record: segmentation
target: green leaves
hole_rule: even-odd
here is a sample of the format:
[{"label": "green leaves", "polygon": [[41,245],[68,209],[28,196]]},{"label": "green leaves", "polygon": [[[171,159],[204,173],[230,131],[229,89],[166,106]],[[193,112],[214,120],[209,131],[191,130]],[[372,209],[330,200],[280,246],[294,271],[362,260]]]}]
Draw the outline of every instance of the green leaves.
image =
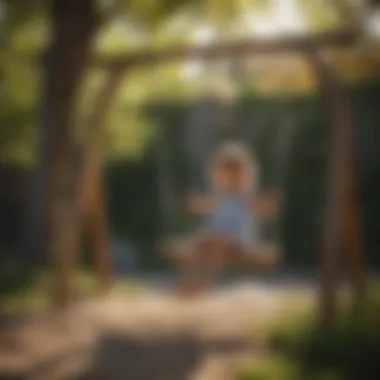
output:
[{"label": "green leaves", "polygon": [[125,20],[119,18],[105,25],[98,33],[97,40],[96,38],[94,49],[98,54],[109,56],[120,54],[121,52],[125,52],[144,47],[148,41],[147,35],[132,25],[131,25]]},{"label": "green leaves", "polygon": [[295,0],[296,3],[304,13],[306,18],[309,25],[309,29],[314,32],[322,32],[327,30],[336,28],[342,26],[343,22],[342,15],[337,6],[335,0]]},{"label": "green leaves", "polygon": [[10,1],[6,7],[4,26],[5,46],[9,49],[19,52],[28,53],[33,53],[40,52],[47,42],[50,34],[50,25],[48,15],[45,8],[43,7],[42,2],[34,1],[21,2],[19,1]]},{"label": "green leaves", "polygon": [[194,3],[194,1],[186,0],[124,0],[124,5],[127,16],[134,20],[143,24],[150,30],[154,30],[176,11],[177,11],[187,5]]},{"label": "green leaves", "polygon": [[38,2],[32,1],[28,2],[10,1],[7,4],[4,22],[3,46],[0,55],[0,154],[2,158],[30,163],[33,154],[32,147],[35,136],[35,128],[40,79],[38,70],[39,64],[38,58],[47,41],[49,34],[49,27],[47,15]]}]

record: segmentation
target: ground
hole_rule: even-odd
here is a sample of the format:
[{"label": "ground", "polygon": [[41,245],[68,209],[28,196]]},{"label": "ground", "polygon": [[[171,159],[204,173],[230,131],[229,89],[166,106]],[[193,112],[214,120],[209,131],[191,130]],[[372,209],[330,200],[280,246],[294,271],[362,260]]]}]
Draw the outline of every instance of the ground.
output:
[{"label": "ground", "polygon": [[182,300],[169,291],[151,289],[133,294],[116,294],[105,298],[82,302],[65,313],[45,315],[3,327],[0,343],[0,379],[71,380],[93,380],[97,379],[118,380],[234,380],[237,369],[253,357],[269,355],[263,331],[284,310],[295,296],[309,295],[310,290],[299,286],[269,285],[251,281],[236,283],[214,291],[198,300]]}]

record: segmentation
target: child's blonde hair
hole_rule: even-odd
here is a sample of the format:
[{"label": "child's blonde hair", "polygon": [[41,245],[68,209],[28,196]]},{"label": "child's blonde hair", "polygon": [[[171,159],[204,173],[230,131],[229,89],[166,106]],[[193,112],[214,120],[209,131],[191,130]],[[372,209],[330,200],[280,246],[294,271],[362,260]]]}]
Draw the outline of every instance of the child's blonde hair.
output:
[{"label": "child's blonde hair", "polygon": [[222,144],[222,145],[217,148],[213,156],[212,156],[210,168],[211,168],[211,175],[215,170],[215,169],[228,162],[232,162],[240,164],[248,169],[247,174],[249,176],[248,180],[248,184],[249,190],[254,190],[258,185],[259,169],[255,155],[248,150],[245,145],[239,142],[233,141]]}]

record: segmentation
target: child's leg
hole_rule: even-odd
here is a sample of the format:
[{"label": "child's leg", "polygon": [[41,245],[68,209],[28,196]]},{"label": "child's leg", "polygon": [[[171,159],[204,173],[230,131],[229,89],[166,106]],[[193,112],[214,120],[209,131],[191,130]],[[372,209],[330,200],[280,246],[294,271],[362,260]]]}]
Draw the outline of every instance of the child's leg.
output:
[{"label": "child's leg", "polygon": [[241,248],[241,253],[244,260],[251,264],[259,266],[270,266],[274,265],[278,262],[279,258],[278,250],[275,246],[269,245],[254,245],[250,246],[246,246]]},{"label": "child's leg", "polygon": [[180,264],[180,288],[181,292],[188,293],[194,293],[197,289],[197,284],[199,284],[199,279],[202,268],[202,256],[201,247],[198,241],[193,240],[189,245],[187,249],[187,253],[184,257]]},{"label": "child's leg", "polygon": [[182,263],[181,274],[181,290],[186,293],[198,293],[206,290],[218,276],[223,268],[227,260],[229,243],[225,239],[217,237],[209,237],[193,243],[188,255],[184,259]]},{"label": "child's leg", "polygon": [[228,262],[229,254],[231,249],[231,245],[230,240],[222,237],[217,237],[212,239],[208,246],[204,259],[204,267],[201,286],[204,290],[209,288],[218,278],[226,266]]}]

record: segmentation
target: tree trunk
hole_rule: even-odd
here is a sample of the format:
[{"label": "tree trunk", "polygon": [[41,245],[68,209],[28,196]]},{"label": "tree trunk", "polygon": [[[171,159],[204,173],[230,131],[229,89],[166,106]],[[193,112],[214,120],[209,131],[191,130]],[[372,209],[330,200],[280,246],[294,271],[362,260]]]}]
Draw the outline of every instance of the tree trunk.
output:
[{"label": "tree trunk", "polygon": [[78,229],[78,213],[79,209],[78,184],[79,173],[77,160],[78,156],[78,148],[75,138],[75,109],[78,93],[89,56],[92,38],[95,30],[95,17],[94,2],[90,0],[53,0],[50,7],[53,22],[52,41],[48,54],[46,64],[42,110],[41,133],[42,137],[39,192],[37,200],[39,218],[34,220],[39,223],[38,239],[40,243],[40,248],[44,250],[46,255],[52,255],[58,273],[57,286],[55,290],[54,301],[60,306],[67,306],[72,299],[73,291],[74,266],[79,242]]},{"label": "tree trunk", "polygon": [[104,134],[104,125],[111,104],[115,97],[125,69],[114,68],[109,74],[104,86],[100,89],[93,106],[92,111],[86,124],[87,130],[85,155],[83,161],[83,175],[80,187],[81,195],[81,205],[85,208],[83,209],[86,225],[89,231],[90,241],[92,245],[95,268],[98,275],[98,283],[100,291],[105,291],[110,287],[111,277],[111,268],[108,239],[108,232],[105,199],[105,191],[103,177],[101,171],[101,155],[103,146]]},{"label": "tree trunk", "polygon": [[347,97],[332,71],[317,52],[310,52],[307,56],[308,60],[315,72],[325,104],[327,113],[331,120],[332,128],[331,135],[329,169],[326,212],[326,217],[322,240],[322,278],[321,303],[322,321],[329,324],[334,316],[336,300],[336,288],[338,277],[338,253],[342,248],[347,259],[358,301],[362,297],[364,290],[365,273],[363,259],[362,233],[359,218],[358,201],[356,195],[356,174],[354,169],[353,122]]}]

